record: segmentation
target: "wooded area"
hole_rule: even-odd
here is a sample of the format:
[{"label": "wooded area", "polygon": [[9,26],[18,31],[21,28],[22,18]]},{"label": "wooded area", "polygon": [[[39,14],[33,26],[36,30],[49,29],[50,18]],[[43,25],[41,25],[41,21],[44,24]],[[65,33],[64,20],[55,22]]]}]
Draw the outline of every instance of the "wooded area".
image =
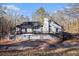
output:
[{"label": "wooded area", "polygon": [[[35,11],[32,15],[32,21],[37,21],[41,22],[42,25],[43,23],[44,19],[43,21],[44,17],[51,17],[52,19],[53,20],[59,24],[64,28],[64,32],[72,33],[76,33],[79,34],[79,4],[68,4],[68,8],[63,8],[63,10],[57,10],[57,11],[52,13],[52,15],[46,11],[43,7],[41,7]],[[22,11],[19,11],[12,9],[5,7],[7,6],[0,5],[0,37],[5,37],[3,36],[10,34],[8,33],[14,32],[14,30],[15,26],[20,24],[24,22],[30,21],[29,17],[28,16],[24,16],[24,15],[20,13]]]}]

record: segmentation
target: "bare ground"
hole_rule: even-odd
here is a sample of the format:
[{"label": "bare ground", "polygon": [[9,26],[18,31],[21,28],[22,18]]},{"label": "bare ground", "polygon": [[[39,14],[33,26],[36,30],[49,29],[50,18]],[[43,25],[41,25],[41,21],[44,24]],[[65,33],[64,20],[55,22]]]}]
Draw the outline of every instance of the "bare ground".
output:
[{"label": "bare ground", "polygon": [[79,56],[79,48],[75,48],[77,47],[73,48],[62,48],[52,49],[38,50],[36,49],[24,50],[19,51],[21,50],[15,50],[11,51],[13,50],[7,51],[0,51],[0,55],[3,56]]},{"label": "bare ground", "polygon": [[[79,56],[79,40],[78,39],[74,39],[74,40],[67,40],[63,42],[60,45],[57,45],[58,46],[58,48],[47,48],[48,47],[48,43],[45,48],[45,47],[45,43],[44,46],[42,46],[42,47],[45,47],[44,49],[41,49],[41,47],[38,46],[37,48],[29,48],[24,50],[0,50],[0,56]],[[14,44],[18,42],[25,42],[25,41],[0,41],[0,45],[6,45],[6,44]],[[37,42],[37,44],[36,44],[33,42],[33,44],[37,45],[37,44],[39,44],[40,42]],[[66,46],[66,47],[62,47],[63,46],[62,44],[64,44],[64,46]],[[71,46],[71,47],[68,47],[68,46]],[[27,41],[26,41],[27,42]],[[32,42],[31,42],[32,43]],[[41,46],[41,45],[40,46]]]}]

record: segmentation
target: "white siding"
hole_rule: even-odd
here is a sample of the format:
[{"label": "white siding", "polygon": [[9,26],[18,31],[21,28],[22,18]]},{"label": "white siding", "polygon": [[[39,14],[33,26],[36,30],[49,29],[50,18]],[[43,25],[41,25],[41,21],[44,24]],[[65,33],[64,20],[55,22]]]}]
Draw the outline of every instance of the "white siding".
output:
[{"label": "white siding", "polygon": [[25,32],[25,29],[22,29],[22,32]]},{"label": "white siding", "polygon": [[32,40],[40,40],[51,39],[55,38],[55,37],[48,34],[43,34],[45,35],[41,34],[23,34],[19,35],[16,35],[16,39],[27,40],[31,39]]},{"label": "white siding", "polygon": [[21,31],[19,30],[21,29],[16,27],[16,31]]},{"label": "white siding", "polygon": [[[62,30],[61,26],[58,25],[53,22],[50,23],[50,28],[51,32],[55,32],[54,33],[62,31]],[[58,31],[55,30],[58,29]]]},{"label": "white siding", "polygon": [[49,19],[48,18],[44,18],[43,30],[43,33],[48,33],[49,31]]},{"label": "white siding", "polygon": [[42,28],[41,27],[37,29],[33,29],[33,31],[38,32],[42,32]]}]

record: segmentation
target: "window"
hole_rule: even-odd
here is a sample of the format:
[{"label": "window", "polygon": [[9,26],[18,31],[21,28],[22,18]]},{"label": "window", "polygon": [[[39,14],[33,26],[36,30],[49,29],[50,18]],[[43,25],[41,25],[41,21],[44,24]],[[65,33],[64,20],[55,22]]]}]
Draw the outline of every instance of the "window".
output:
[{"label": "window", "polygon": [[22,29],[22,32],[25,32],[25,29]]},{"label": "window", "polygon": [[58,32],[58,28],[56,28],[56,32]]},{"label": "window", "polygon": [[32,32],[32,29],[28,28],[30,29],[27,29],[27,32]]},{"label": "window", "polygon": [[16,27],[16,31],[19,31],[21,29],[17,28]]}]

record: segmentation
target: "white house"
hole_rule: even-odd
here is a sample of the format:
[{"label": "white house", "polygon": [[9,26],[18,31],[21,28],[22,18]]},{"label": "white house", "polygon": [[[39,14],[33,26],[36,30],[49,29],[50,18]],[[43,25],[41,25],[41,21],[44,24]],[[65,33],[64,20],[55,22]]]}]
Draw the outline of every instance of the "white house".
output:
[{"label": "white house", "polygon": [[24,33],[22,34],[27,33],[25,34],[31,33],[31,34],[35,32],[35,31],[39,32],[40,30],[40,23],[38,22],[25,22],[21,24],[16,26],[16,32],[20,34],[20,33]]},{"label": "white house", "polygon": [[20,39],[26,39],[24,40],[31,39],[35,40],[40,39],[53,39],[53,36],[50,36],[50,32],[51,33],[53,34],[62,32],[62,28],[63,30],[62,26],[61,26],[54,21],[49,18],[44,18],[44,21],[42,26],[40,22],[25,22],[21,24],[16,26],[16,40],[17,38]]},{"label": "white house", "polygon": [[62,28],[63,30],[62,26],[61,26],[54,21],[48,18],[44,18],[43,31],[43,33],[55,33],[62,32]]},{"label": "white house", "polygon": [[62,26],[61,26],[54,21],[48,18],[44,18],[43,26],[42,27],[40,22],[24,22],[23,24],[16,26],[16,31],[18,32],[19,31],[24,33],[24,32],[28,33],[29,31],[32,35],[32,33],[55,33],[62,32]]}]

